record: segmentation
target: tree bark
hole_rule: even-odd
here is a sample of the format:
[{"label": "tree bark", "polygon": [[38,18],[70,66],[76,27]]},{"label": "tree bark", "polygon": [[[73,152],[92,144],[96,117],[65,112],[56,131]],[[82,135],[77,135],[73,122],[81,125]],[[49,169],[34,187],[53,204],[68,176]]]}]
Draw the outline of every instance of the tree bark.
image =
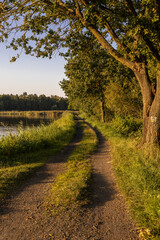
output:
[{"label": "tree bark", "polygon": [[146,140],[147,143],[154,143],[159,144],[160,142],[160,64],[158,64],[157,69],[157,83],[155,97],[152,104],[150,111],[148,123],[147,129]]},{"label": "tree bark", "polygon": [[157,79],[157,85],[156,94],[155,96],[152,89],[152,85],[149,78],[147,69],[145,65],[145,63],[133,62],[124,57],[120,54],[111,46],[97,29],[96,29],[91,25],[86,24],[86,26],[98,40],[101,43],[102,47],[116,59],[124,65],[130,68],[134,73],[139,83],[141,89],[143,101],[143,132],[142,143],[159,143],[160,141],[160,68],[160,64],[158,64]]},{"label": "tree bark", "polygon": [[103,99],[101,102],[101,122],[103,122],[104,124],[105,120],[105,103]]},{"label": "tree bark", "polygon": [[151,83],[148,76],[147,70],[144,65],[138,66],[139,68],[134,69],[134,72],[139,82],[141,88],[143,100],[143,134],[142,143],[147,143],[151,144],[154,143],[159,144],[160,142],[160,65],[158,62],[157,67],[157,80],[156,91],[155,96],[153,92]]},{"label": "tree bark", "polygon": [[148,125],[150,113],[150,111],[153,101],[154,97],[152,89],[152,87],[145,64],[135,64],[134,68],[132,69],[139,83],[141,89],[143,101],[143,130],[142,143],[146,143],[147,139]]},{"label": "tree bark", "polygon": [[134,67],[135,68],[131,68],[133,71],[140,85],[142,94],[143,102],[143,129],[142,144],[146,143],[150,144],[154,143],[156,144],[160,144],[160,63],[157,64],[157,76],[156,89],[156,93],[153,92],[152,84],[151,84],[147,69],[145,66],[145,63],[143,64],[136,63]]},{"label": "tree bark", "polygon": [[146,70],[145,64],[135,64],[134,68],[132,69],[140,85],[142,94],[143,102],[143,127],[142,144],[150,141],[148,137],[149,131],[149,126],[151,110],[152,104],[153,104],[154,96],[151,83],[149,78],[147,68]]}]

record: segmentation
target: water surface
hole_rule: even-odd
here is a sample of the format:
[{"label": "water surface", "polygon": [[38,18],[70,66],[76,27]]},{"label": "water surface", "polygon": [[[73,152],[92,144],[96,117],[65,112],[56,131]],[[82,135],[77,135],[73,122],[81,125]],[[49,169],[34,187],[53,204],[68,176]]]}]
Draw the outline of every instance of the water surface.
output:
[{"label": "water surface", "polygon": [[5,136],[7,136],[10,132],[15,133],[16,133],[18,129],[18,125],[20,128],[20,126],[24,128],[26,127],[33,126],[38,126],[43,123],[44,124],[48,124],[52,121],[50,119],[40,118],[35,118],[37,119],[32,118],[18,117],[0,117],[0,137]]}]

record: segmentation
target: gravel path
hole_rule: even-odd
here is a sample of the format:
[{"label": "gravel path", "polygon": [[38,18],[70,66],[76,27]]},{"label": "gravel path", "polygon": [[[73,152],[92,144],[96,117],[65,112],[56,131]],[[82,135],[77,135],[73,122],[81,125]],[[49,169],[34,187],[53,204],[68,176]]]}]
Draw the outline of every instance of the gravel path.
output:
[{"label": "gravel path", "polygon": [[109,145],[105,139],[99,133],[99,146],[95,154],[92,155],[91,159],[93,166],[93,171],[92,202],[89,206],[78,209],[71,209],[61,215],[53,217],[46,215],[42,206],[43,205],[44,197],[47,193],[50,183],[54,181],[57,175],[64,170],[64,164],[67,158],[71,153],[82,137],[82,133],[79,127],[76,140],[58,154],[50,158],[47,164],[42,168],[30,179],[22,186],[17,195],[8,200],[6,204],[0,208],[0,240],[49,240],[53,239],[58,240],[111,240],[138,240],[138,235],[135,229],[135,227],[129,215],[123,198],[117,188],[112,171],[112,164]]}]

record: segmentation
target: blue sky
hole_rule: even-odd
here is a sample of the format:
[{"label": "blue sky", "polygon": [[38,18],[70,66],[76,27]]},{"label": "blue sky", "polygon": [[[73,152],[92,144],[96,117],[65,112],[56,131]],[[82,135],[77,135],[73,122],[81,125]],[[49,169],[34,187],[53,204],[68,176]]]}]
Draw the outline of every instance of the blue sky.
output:
[{"label": "blue sky", "polygon": [[4,44],[0,43],[0,94],[21,94],[26,91],[29,94],[38,94],[36,95],[44,94],[47,96],[53,95],[57,95],[63,97],[65,96],[58,83],[64,78],[65,78],[64,69],[65,60],[57,54],[51,59],[46,59],[38,58],[23,54],[20,57],[16,62],[10,63],[10,59],[18,53],[10,49],[5,48]]}]

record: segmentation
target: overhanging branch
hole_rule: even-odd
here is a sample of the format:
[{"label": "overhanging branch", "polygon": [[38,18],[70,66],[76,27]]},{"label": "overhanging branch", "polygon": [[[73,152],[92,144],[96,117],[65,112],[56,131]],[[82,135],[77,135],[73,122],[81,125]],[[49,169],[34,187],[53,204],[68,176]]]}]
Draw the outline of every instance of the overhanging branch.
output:
[{"label": "overhanging branch", "polygon": [[137,14],[134,7],[133,2],[130,0],[125,0],[127,6],[129,10],[132,14],[133,16],[137,17]]},{"label": "overhanging branch", "polygon": [[100,43],[104,49],[106,49],[108,53],[112,55],[113,57],[126,66],[130,68],[133,68],[134,67],[134,63],[124,57],[114,49],[102,35],[93,25],[89,25],[87,26],[86,26],[92,33],[97,39]]}]

